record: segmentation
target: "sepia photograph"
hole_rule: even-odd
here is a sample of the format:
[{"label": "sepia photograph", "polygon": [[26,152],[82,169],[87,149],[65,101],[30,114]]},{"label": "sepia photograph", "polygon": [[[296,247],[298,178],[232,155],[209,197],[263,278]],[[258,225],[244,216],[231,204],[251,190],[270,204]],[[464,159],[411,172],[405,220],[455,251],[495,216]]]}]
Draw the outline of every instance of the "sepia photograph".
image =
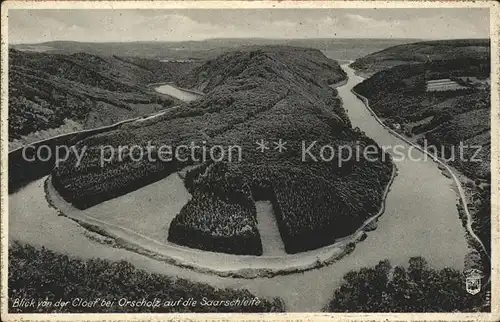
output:
[{"label": "sepia photograph", "polygon": [[[436,313],[439,319],[495,321],[499,319],[497,247],[498,237],[498,4],[492,1],[431,3],[415,2],[264,2],[7,2],[2,7],[2,320],[90,318],[107,320],[141,318],[142,313],[164,313],[159,317],[191,320],[213,318],[223,313],[245,314],[245,319],[311,320],[317,318],[424,319],[419,313]],[[226,314],[227,321],[243,316]]]}]

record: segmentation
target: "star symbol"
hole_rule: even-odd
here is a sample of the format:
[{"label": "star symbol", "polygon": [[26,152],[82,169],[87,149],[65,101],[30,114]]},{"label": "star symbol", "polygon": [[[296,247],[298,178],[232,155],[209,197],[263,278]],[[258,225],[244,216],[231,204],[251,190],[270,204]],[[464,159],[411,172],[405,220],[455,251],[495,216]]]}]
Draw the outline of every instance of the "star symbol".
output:
[{"label": "star symbol", "polygon": [[282,140],[283,139],[279,139],[279,141],[277,142],[273,142],[273,143],[276,147],[274,149],[279,151],[279,153],[280,153],[285,150],[287,150],[288,149],[284,146],[288,143],[287,142]]},{"label": "star symbol", "polygon": [[268,144],[268,142],[267,142],[262,139],[258,140],[260,141],[256,141],[257,147],[256,149],[262,151],[260,152],[264,152],[264,151],[269,149]]}]

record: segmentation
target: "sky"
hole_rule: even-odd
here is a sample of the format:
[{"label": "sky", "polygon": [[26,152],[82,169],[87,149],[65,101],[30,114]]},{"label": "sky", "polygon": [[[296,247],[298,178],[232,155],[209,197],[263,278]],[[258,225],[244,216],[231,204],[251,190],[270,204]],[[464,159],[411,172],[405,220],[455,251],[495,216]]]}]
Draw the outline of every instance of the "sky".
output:
[{"label": "sky", "polygon": [[480,8],[470,9],[442,9],[427,9],[154,9],[129,9],[121,10],[73,9],[57,10],[39,9],[35,10],[9,9],[8,17],[10,44],[33,43],[60,40],[88,42],[141,41],[175,41],[198,40],[213,38],[401,38],[438,39],[463,38],[489,38],[489,10]]}]

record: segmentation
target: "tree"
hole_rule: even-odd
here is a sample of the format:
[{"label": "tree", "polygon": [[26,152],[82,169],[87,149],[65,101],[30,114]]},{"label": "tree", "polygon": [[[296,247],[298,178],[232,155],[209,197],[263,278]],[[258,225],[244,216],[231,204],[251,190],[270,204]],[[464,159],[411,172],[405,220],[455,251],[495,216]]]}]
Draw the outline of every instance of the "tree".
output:
[{"label": "tree", "polygon": [[457,311],[468,312],[488,310],[486,290],[477,295],[472,296],[466,292],[463,274],[458,270],[447,268],[436,270],[430,268],[426,260],[421,257],[412,257],[409,261],[408,270],[399,265],[392,270],[388,260],[382,261],[374,267],[348,272],[344,277],[344,282],[334,293],[327,310],[333,312],[450,312]]}]

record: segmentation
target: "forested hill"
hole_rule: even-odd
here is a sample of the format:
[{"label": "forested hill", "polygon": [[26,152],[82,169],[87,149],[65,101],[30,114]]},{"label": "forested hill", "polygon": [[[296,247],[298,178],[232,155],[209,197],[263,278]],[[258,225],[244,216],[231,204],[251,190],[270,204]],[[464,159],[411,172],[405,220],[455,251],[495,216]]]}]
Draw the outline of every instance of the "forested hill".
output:
[{"label": "forested hill", "polygon": [[[489,178],[490,172],[490,98],[489,77],[490,65],[489,60],[455,59],[397,66],[377,73],[356,86],[355,90],[369,99],[371,108],[390,125],[398,123],[401,131],[408,136],[416,138],[421,143],[426,139],[428,145],[434,145],[446,152],[444,156],[451,156],[452,148],[457,150],[460,142],[468,146],[474,146],[478,145],[483,147],[476,157],[481,158],[482,162],[470,161],[475,150],[469,148],[465,153],[467,158],[451,160],[452,164],[472,178]],[[431,83],[436,80],[447,80],[446,83]]]},{"label": "forested hill", "polygon": [[445,146],[448,151],[461,142],[470,145],[478,145],[483,147],[479,155],[483,162],[469,162],[462,160],[456,160],[452,162],[457,168],[473,179],[481,178],[488,179],[490,174],[490,66],[490,43],[488,39],[464,39],[460,40],[429,41],[395,46],[356,60],[351,66],[359,72],[377,72],[354,88],[369,99],[371,106],[380,117],[385,118],[388,124],[396,123],[407,136],[416,136],[421,142],[425,139],[440,148]]},{"label": "forested hill", "polygon": [[[323,105],[325,101],[318,100],[318,95],[321,99],[332,97],[332,90],[327,86],[347,79],[346,74],[336,60],[328,59],[320,50],[300,47],[280,46],[262,46],[258,47],[246,48],[226,53],[193,69],[177,82],[180,87],[191,88],[208,93],[209,99],[214,96],[228,96],[228,94],[236,93],[268,91],[267,95],[272,92],[272,88],[265,88],[265,83],[280,84],[282,91],[288,88],[293,88],[294,93],[307,97],[311,103]],[[341,104],[331,104],[336,116],[346,123],[351,124]],[[255,97],[254,100],[260,100],[260,97]],[[317,97],[310,97],[315,94]]]},{"label": "forested hill", "polygon": [[[345,75],[336,62],[327,58],[318,51],[287,47],[265,47],[251,51],[237,51],[226,54],[201,66],[179,81],[179,85],[204,89],[206,96],[143,122],[125,124],[113,131],[91,137],[77,144],[77,148],[88,147],[78,172],[74,172],[74,156],[53,170],[53,184],[64,198],[80,208],[87,208],[111,198],[115,198],[192,165],[185,176],[185,184],[193,197],[171,223],[168,233],[169,240],[182,245],[215,251],[250,254],[262,254],[262,247],[257,226],[255,200],[270,200],[273,204],[278,224],[287,252],[293,253],[315,248],[332,243],[339,237],[352,233],[369,217],[378,212],[386,186],[391,177],[392,164],[380,148],[378,152],[379,160],[353,159],[338,165],[339,154],[328,160],[301,159],[302,143],[318,142],[310,151],[317,157],[321,146],[328,144],[337,152],[339,147],[348,145],[355,149],[369,144],[376,146],[374,141],[352,128],[336,91],[327,84],[345,79]],[[155,159],[154,148],[151,160],[133,161],[129,158],[116,158],[104,167],[98,167],[100,146],[139,145],[146,149],[147,142],[156,147],[168,145],[175,151],[179,146],[206,146],[208,151],[215,146],[226,148],[225,157],[215,162],[209,157],[207,161],[202,161],[202,149],[181,151],[181,158]],[[232,146],[240,146],[242,158],[229,157],[228,148]],[[255,149],[258,140],[265,140],[269,145],[265,153]],[[281,140],[286,142],[286,151],[277,151],[272,143]]]},{"label": "forested hill", "polygon": [[420,63],[432,61],[455,59],[489,59],[490,53],[490,43],[489,39],[459,39],[455,40],[443,40],[418,42],[394,46],[368,55],[358,59],[350,66],[363,74],[370,75],[382,70],[390,68],[394,66],[407,64]]},{"label": "forested hill", "polygon": [[[295,77],[318,86],[318,81],[328,84],[333,84],[345,79],[346,75],[336,60],[327,59],[320,50],[297,47],[266,46],[264,47],[251,47],[227,53],[215,58],[196,68],[192,69],[189,73],[179,80],[179,84],[184,87],[195,88],[204,91],[209,91],[222,84],[229,85],[249,76],[256,72],[271,74],[277,74],[292,81]],[[284,70],[283,74],[280,69]]]},{"label": "forested hill", "polygon": [[69,55],[26,52],[10,49],[9,54],[9,140],[18,139],[33,132],[57,128],[65,124],[70,120],[75,122],[83,128],[91,128],[110,124],[125,119],[149,113],[170,106],[174,103],[172,99],[160,96],[146,87],[148,83],[160,81],[173,81],[192,68],[194,64],[184,63],[169,63],[139,58],[111,56],[102,57],[85,53],[77,53]]}]

